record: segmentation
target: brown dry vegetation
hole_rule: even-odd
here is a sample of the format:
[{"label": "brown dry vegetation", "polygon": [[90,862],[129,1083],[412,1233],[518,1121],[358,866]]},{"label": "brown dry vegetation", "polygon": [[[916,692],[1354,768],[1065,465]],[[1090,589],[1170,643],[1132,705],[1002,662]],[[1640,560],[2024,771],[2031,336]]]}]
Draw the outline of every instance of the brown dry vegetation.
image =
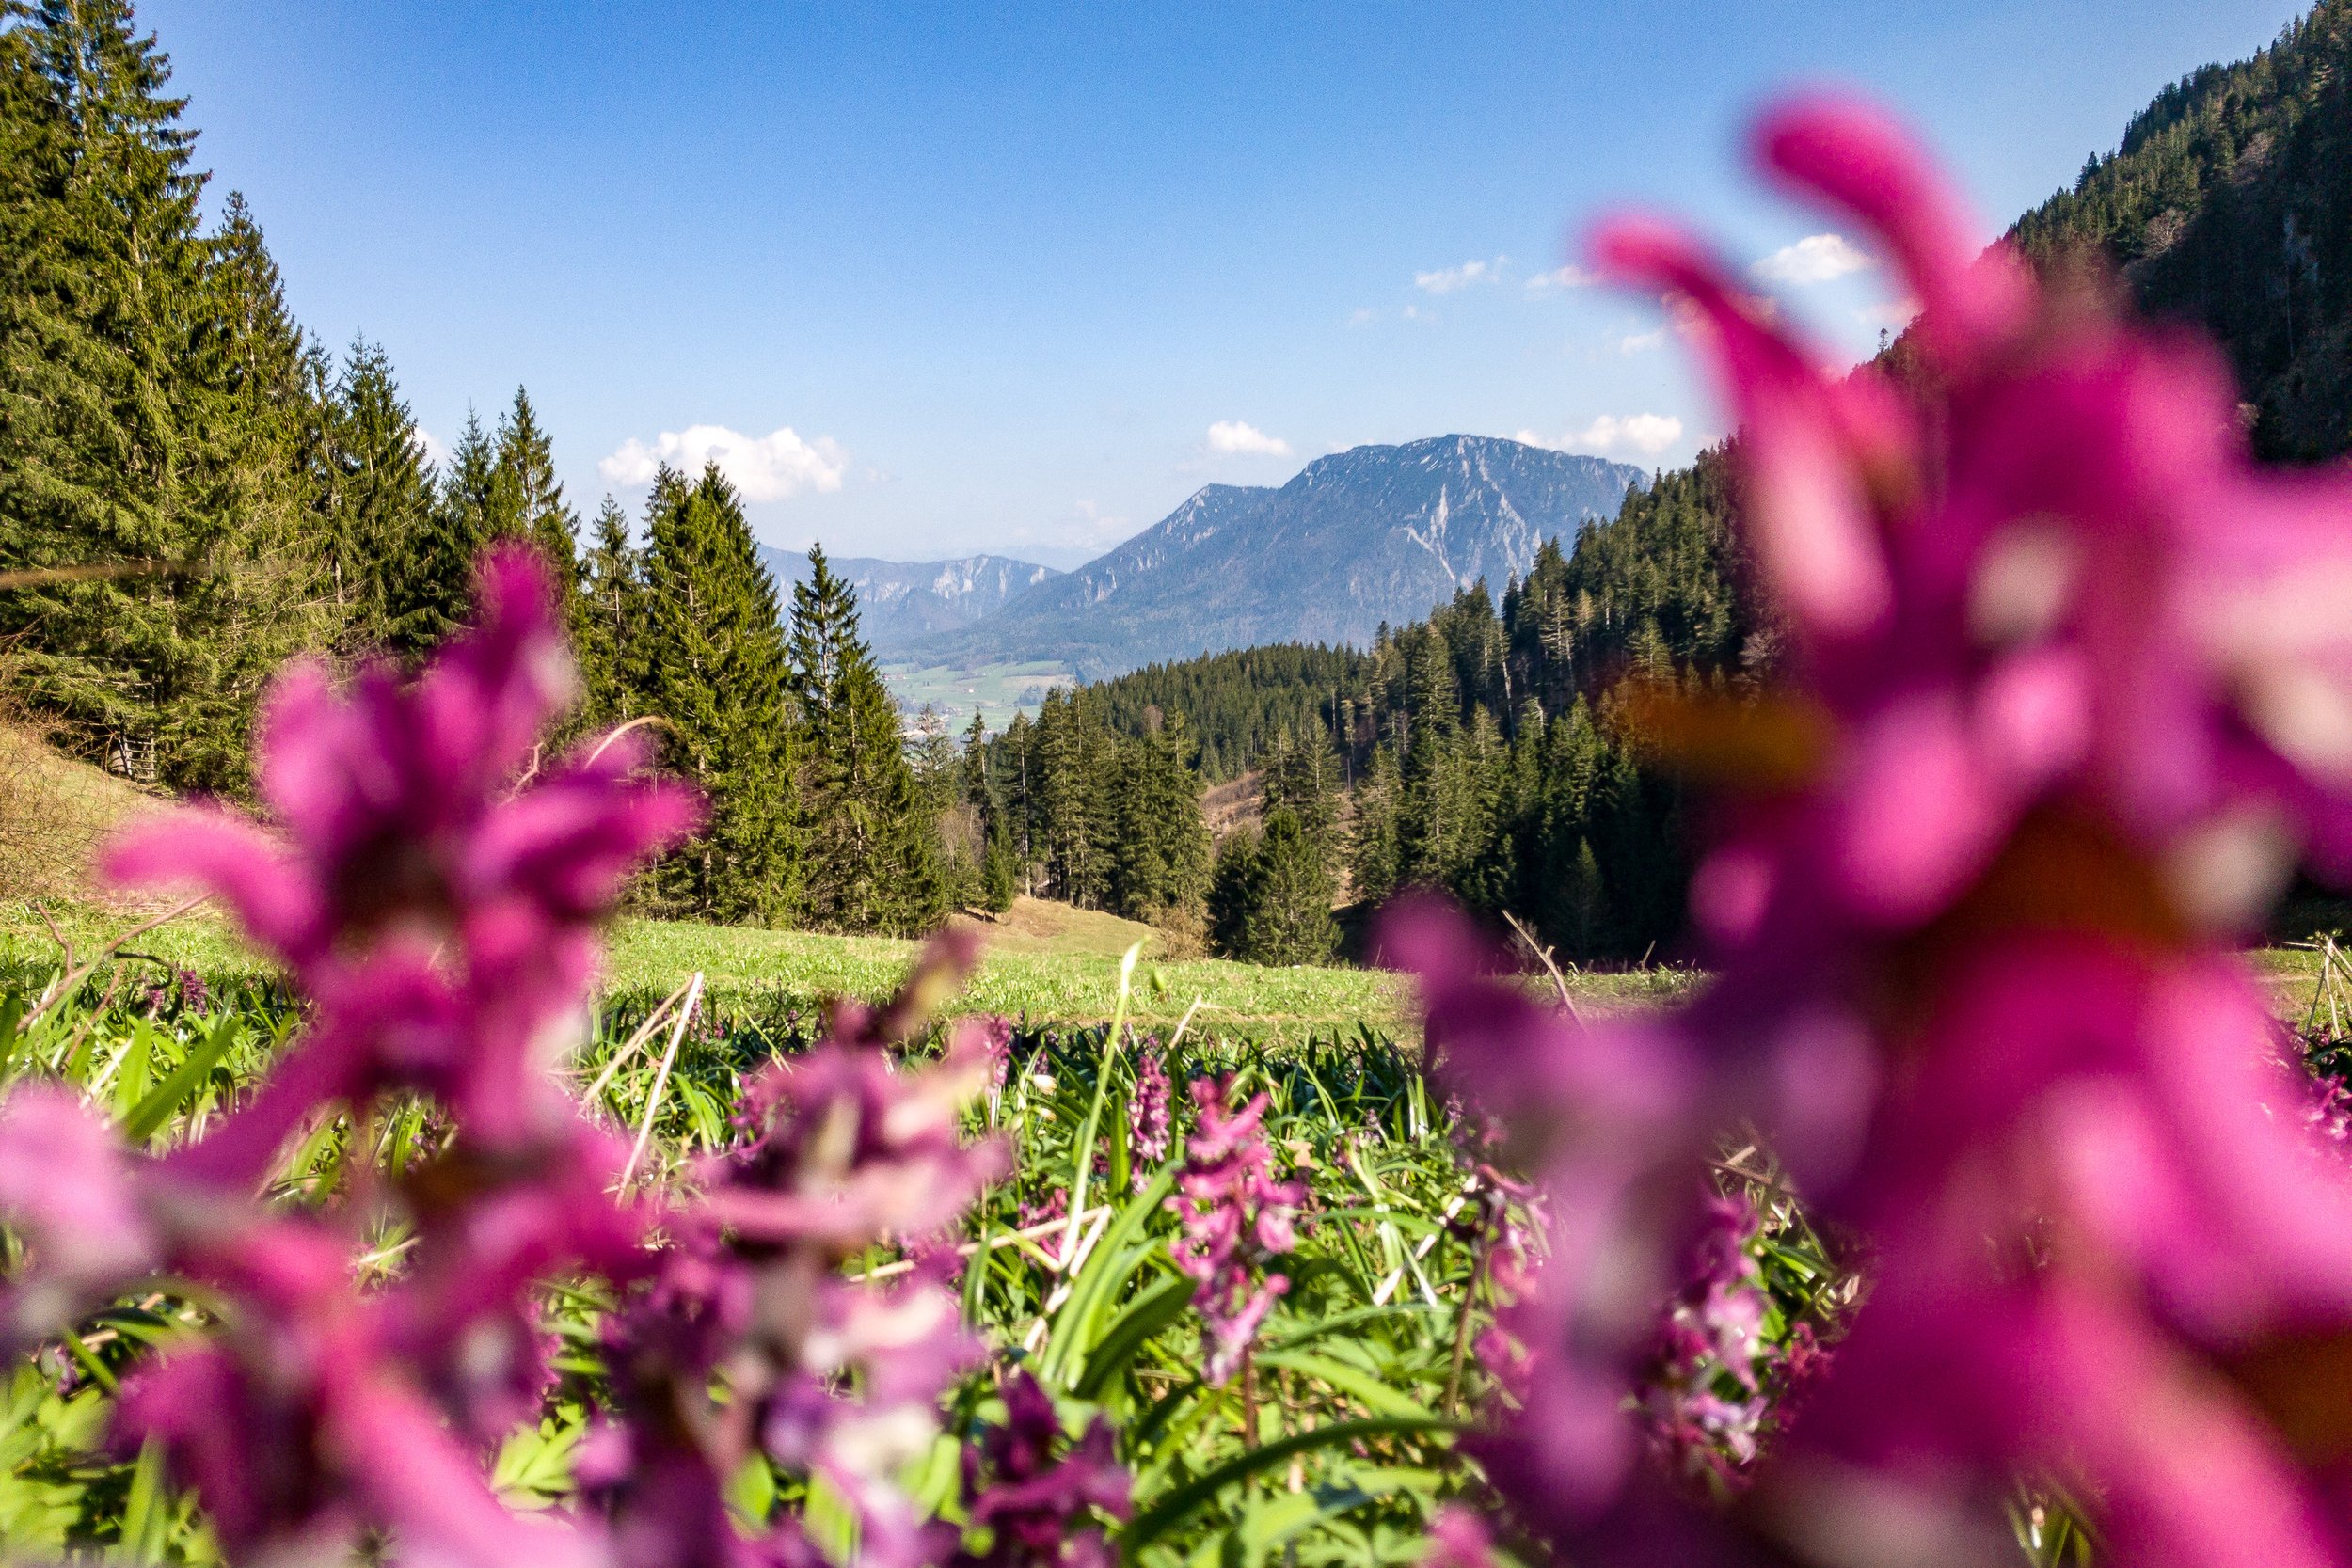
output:
[{"label": "brown dry vegetation", "polygon": [[97,895],[89,880],[90,860],[102,840],[119,824],[162,803],[128,782],[60,754],[23,724],[0,719],[0,897],[13,902],[35,899],[92,900]]}]

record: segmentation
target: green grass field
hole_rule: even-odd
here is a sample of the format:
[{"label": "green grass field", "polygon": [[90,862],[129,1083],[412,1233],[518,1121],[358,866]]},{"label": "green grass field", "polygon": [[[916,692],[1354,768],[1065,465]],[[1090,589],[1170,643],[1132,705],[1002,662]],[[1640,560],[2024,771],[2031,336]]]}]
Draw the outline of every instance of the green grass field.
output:
[{"label": "green grass field", "polygon": [[[982,927],[989,945],[980,971],[951,1008],[960,1012],[994,1012],[1039,1022],[1090,1022],[1107,1019],[1116,1000],[1120,957],[1137,939],[1147,943],[1131,1014],[1143,1028],[1169,1028],[1199,1000],[1194,1028],[1202,1033],[1280,1040],[1367,1028],[1396,1039],[1418,1037],[1410,984],[1392,973],[1350,967],[1265,968],[1222,960],[1158,958],[1152,928],[1106,914],[1024,899],[1003,923]],[[613,995],[665,993],[699,969],[717,1010],[752,1004],[764,1012],[843,995],[878,1000],[894,986],[918,948],[909,942],[628,918],[614,929],[605,989]],[[199,911],[138,937],[128,951],[144,958],[217,977],[254,974],[267,968],[217,916]],[[59,950],[34,906],[0,905],[0,973],[18,974],[54,968]],[[1579,995],[1600,1005],[1676,995],[1691,983],[1686,970],[1654,969],[1637,973],[1575,976]],[[62,936],[87,956],[137,924],[139,916],[80,905],[45,905]]]}]

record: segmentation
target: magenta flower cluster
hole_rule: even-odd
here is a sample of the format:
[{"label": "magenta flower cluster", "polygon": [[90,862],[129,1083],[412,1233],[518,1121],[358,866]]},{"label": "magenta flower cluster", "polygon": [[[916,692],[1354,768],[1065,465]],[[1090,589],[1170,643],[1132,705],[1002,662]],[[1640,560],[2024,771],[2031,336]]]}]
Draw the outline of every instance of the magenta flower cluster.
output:
[{"label": "magenta flower cluster", "polygon": [[[342,694],[312,666],[281,676],[264,713],[260,785],[275,832],[217,809],[187,812],[137,830],[109,856],[119,879],[193,882],[219,897],[297,979],[312,1004],[302,1037],[251,1096],[167,1153],[133,1151],[62,1087],[24,1085],[0,1104],[0,1206],[30,1254],[0,1302],[0,1323],[24,1346],[128,1289],[156,1281],[201,1304],[204,1326],[132,1369],[112,1435],[127,1449],[158,1444],[175,1482],[194,1489],[231,1561],[340,1558],[373,1534],[400,1560],[455,1564],[590,1563],[648,1568],[815,1561],[792,1517],[747,1534],[726,1492],[755,1463],[829,1482],[854,1509],[865,1561],[934,1563],[954,1550],[954,1532],[919,1525],[889,1478],[933,1439],[941,1391],[979,1352],[930,1264],[894,1286],[843,1278],[843,1259],[882,1241],[921,1250],[1004,1165],[1000,1145],[961,1141],[958,1114],[990,1071],[982,1030],[962,1030],[930,1069],[898,1070],[883,1048],[908,1039],[975,958],[969,943],[943,938],[887,1007],[841,1006],[822,1047],[752,1080],[738,1109],[738,1141],[655,1197],[622,1193],[627,1147],[584,1117],[561,1075],[598,955],[597,932],[633,866],[694,826],[696,802],[675,785],[648,779],[627,734],[547,767],[537,736],[570,691],[571,671],[544,570],[527,550],[485,556],[477,583],[479,621],[411,685],[371,666]],[[578,1457],[578,1506],[531,1517],[503,1507],[485,1480],[486,1448],[541,1411],[554,1377],[535,1290],[558,1275],[599,1279],[619,1304],[605,1319],[612,1407]],[[340,1115],[352,1150],[330,1202],[278,1194],[272,1183],[296,1137]],[[371,1163],[370,1141],[389,1099],[422,1095],[447,1122],[427,1155],[396,1171]],[[390,1280],[363,1287],[360,1255],[395,1222],[411,1240],[369,1262]]]},{"label": "magenta flower cluster", "polygon": [[[1999,1503],[2023,1478],[2086,1499],[2117,1562],[2300,1565],[2352,1562],[2352,1512],[2329,1466],[2352,1438],[2330,1349],[2352,1325],[2352,1191],[2311,1132],[2333,1117],[2280,1061],[2264,995],[2229,950],[2299,860],[2329,878],[2352,869],[2352,477],[2260,472],[2248,461],[2225,371],[2200,341],[2126,325],[2087,285],[2039,281],[2003,246],[1979,256],[1957,203],[1895,127],[1847,102],[1802,101],[1769,117],[1757,140],[1767,166],[1868,233],[1920,310],[1890,365],[1840,373],[1682,233],[1643,219],[1607,225],[1594,247],[1601,269],[1656,291],[1708,351],[1736,413],[1743,542],[1782,615],[1789,651],[1782,688],[1745,696],[1652,687],[1623,705],[1657,755],[1717,786],[1691,906],[1715,981],[1677,1012],[1579,1027],[1478,976],[1490,958],[1454,917],[1427,906],[1396,916],[1389,944],[1422,974],[1433,1040],[1454,1083],[1508,1122],[1546,1196],[1548,1263],[1507,1325],[1529,1356],[1520,1405],[1488,1452],[1519,1519],[1583,1561],[1747,1561],[1897,1550],[1912,1560],[1972,1560],[2000,1534]],[[1638,1386],[1682,1248],[1706,1230],[1704,1164],[1723,1135],[1756,1128],[1821,1212],[1862,1244],[1869,1289],[1836,1359],[1728,1511],[1697,1510],[1641,1455]],[[1732,1437],[1749,1425],[1739,1363],[1751,1308],[1712,1284],[1670,1307],[1682,1359],[1732,1372],[1644,1415]]]},{"label": "magenta flower cluster", "polygon": [[1183,1230],[1170,1248],[1178,1267],[1200,1283],[1193,1303],[1203,1321],[1204,1378],[1213,1385],[1225,1385],[1239,1370],[1259,1325],[1289,1286],[1286,1275],[1265,1273],[1265,1265],[1291,1251],[1295,1244],[1294,1220],[1305,1195],[1301,1183],[1273,1179],[1271,1148],[1262,1123],[1270,1098],[1262,1091],[1238,1111],[1229,1109],[1231,1078],[1193,1079],[1188,1085],[1198,1116],[1171,1206],[1180,1215]]},{"label": "magenta flower cluster", "polygon": [[1135,1190],[1140,1192],[1150,1180],[1150,1171],[1168,1159],[1171,1149],[1173,1104],[1171,1081],[1157,1051],[1150,1048],[1154,1042],[1148,1040],[1136,1058],[1135,1085],[1128,1106],[1132,1180]]},{"label": "magenta flower cluster", "polygon": [[1703,1230],[1692,1251],[1687,1282],[1668,1307],[1654,1354],[1641,1385],[1640,1405],[1653,1445],[1674,1473],[1726,1488],[1736,1484],[1742,1468],[1756,1458],[1770,1406],[1766,1378],[1772,1352],[1764,1335],[1770,1304],[1752,1247],[1761,1229],[1759,1217],[1745,1198],[1719,1198],[1708,1205]]},{"label": "magenta flower cluster", "polygon": [[963,1451],[965,1482],[972,1497],[971,1524],[988,1537],[984,1549],[960,1555],[955,1568],[1109,1568],[1115,1559],[1097,1521],[1098,1514],[1122,1520],[1131,1515],[1131,1479],[1113,1456],[1114,1432],[1105,1418],[1094,1416],[1076,1443],[1064,1443],[1062,1425],[1049,1394],[1027,1370],[1016,1369],[1005,1380],[1002,1391],[1008,1418]]}]

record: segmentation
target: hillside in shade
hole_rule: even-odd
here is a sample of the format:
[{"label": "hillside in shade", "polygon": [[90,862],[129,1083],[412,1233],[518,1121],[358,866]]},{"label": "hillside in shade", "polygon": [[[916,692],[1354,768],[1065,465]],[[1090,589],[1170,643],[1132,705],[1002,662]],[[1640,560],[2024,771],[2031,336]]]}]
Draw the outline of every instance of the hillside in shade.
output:
[{"label": "hillside in shade", "polygon": [[1502,439],[1456,435],[1392,446],[1363,446],[1317,460],[1282,487],[1206,486],[1165,519],[1084,567],[1031,587],[993,614],[961,628],[923,638],[905,650],[910,657],[939,665],[1056,657],[1090,678],[1226,648],[1288,641],[1368,645],[1380,626],[1415,620],[1464,587],[1485,579],[1494,590],[1529,568],[1543,542],[1572,537],[1587,523],[1615,515],[1629,489],[1647,483],[1635,467]]}]

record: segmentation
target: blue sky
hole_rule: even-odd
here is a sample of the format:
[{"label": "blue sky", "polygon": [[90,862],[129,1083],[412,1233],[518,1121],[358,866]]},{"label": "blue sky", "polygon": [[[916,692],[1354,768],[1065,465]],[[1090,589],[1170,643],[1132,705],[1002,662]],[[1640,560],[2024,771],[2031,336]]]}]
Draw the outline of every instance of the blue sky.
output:
[{"label": "blue sky", "polygon": [[1633,202],[1688,214],[1744,264],[1814,240],[1776,269],[1787,303],[1851,354],[1867,350],[1891,302],[1816,214],[1780,203],[1740,164],[1740,133],[1757,103],[1794,82],[1861,87],[1910,116],[1953,164],[1993,229],[2064,182],[2169,79],[2264,46],[2300,8],[2280,0],[1613,4],[908,7],[418,0],[148,0],[139,13],[170,54],[218,194],[243,189],[264,226],[301,322],[337,346],[361,332],[386,344],[421,422],[440,441],[528,386],[583,512],[609,489],[634,502],[652,460],[725,450],[764,539],[907,560],[993,549],[1067,565],[1156,520],[1204,482],[1278,483],[1328,450],[1459,431],[1532,436],[1651,466],[1683,461],[1723,423],[1651,307],[1593,288],[1538,286],[1593,213]]}]

